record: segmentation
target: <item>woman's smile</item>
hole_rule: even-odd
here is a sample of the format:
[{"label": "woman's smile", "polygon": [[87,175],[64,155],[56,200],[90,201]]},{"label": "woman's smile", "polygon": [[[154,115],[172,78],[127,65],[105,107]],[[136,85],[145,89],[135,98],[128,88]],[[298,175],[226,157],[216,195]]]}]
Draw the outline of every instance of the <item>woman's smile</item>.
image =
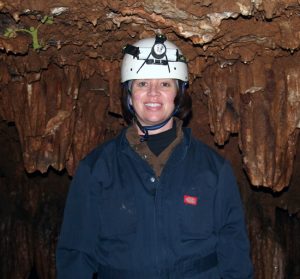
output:
[{"label": "woman's smile", "polygon": [[162,107],[162,104],[161,103],[153,102],[148,102],[144,104],[146,105],[145,106],[149,109],[158,109]]}]

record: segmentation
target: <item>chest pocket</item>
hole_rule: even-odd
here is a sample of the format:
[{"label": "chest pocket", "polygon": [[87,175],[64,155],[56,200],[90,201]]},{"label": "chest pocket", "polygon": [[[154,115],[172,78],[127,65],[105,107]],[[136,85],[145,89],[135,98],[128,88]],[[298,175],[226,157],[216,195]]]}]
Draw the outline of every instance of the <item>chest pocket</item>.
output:
[{"label": "chest pocket", "polygon": [[136,231],[137,223],[137,217],[136,206],[135,202],[134,195],[130,193],[128,189],[113,189],[113,187],[104,190],[99,206],[100,210],[101,236],[105,238],[117,238],[122,235],[127,234],[133,233]]},{"label": "chest pocket", "polygon": [[196,177],[190,185],[185,186],[182,194],[181,201],[181,209],[179,214],[180,216],[180,226],[181,234],[183,239],[193,239],[197,238],[202,239],[208,238],[214,231],[214,200],[216,188],[216,179],[212,173],[202,173]]}]

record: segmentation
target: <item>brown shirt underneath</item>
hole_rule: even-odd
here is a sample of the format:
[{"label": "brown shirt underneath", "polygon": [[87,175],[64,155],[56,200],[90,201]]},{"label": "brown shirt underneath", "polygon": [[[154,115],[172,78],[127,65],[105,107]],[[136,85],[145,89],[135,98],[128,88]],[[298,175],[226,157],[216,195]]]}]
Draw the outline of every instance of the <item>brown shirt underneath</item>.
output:
[{"label": "brown shirt underneath", "polygon": [[140,137],[137,132],[137,129],[135,125],[130,126],[127,130],[126,137],[129,143],[134,150],[145,160],[146,160],[153,169],[156,175],[156,177],[160,177],[162,171],[166,163],[175,147],[180,143],[183,138],[182,121],[178,119],[173,119],[176,123],[176,138],[167,146],[165,150],[164,150],[157,156],[150,150],[148,146],[146,141],[141,142]]}]

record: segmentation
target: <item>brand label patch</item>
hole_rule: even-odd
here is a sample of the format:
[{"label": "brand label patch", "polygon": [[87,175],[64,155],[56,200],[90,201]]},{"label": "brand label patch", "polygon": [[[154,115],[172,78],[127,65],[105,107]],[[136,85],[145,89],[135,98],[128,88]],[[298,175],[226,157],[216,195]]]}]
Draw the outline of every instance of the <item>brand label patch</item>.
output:
[{"label": "brand label patch", "polygon": [[186,195],[184,195],[184,204],[191,205],[192,205],[196,206],[198,202],[198,197]]}]

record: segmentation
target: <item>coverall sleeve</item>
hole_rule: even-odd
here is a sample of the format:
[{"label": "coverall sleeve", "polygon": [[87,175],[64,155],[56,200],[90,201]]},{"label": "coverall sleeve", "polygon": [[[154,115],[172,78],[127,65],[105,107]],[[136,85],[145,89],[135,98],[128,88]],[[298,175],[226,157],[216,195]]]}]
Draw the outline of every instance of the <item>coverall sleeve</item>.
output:
[{"label": "coverall sleeve", "polygon": [[57,279],[91,279],[97,270],[96,258],[95,254],[98,229],[98,222],[97,195],[94,190],[98,188],[90,173],[90,170],[88,166],[81,162],[72,181],[65,206],[63,222],[57,247],[56,256]]},{"label": "coverall sleeve", "polygon": [[253,278],[253,274],[252,265],[250,257],[250,246],[245,223],[244,216],[244,211],[235,177],[229,163],[225,162],[220,172],[218,184],[218,192],[216,200],[216,210],[218,226],[218,238],[217,251],[220,271],[223,279],[249,279]]}]

